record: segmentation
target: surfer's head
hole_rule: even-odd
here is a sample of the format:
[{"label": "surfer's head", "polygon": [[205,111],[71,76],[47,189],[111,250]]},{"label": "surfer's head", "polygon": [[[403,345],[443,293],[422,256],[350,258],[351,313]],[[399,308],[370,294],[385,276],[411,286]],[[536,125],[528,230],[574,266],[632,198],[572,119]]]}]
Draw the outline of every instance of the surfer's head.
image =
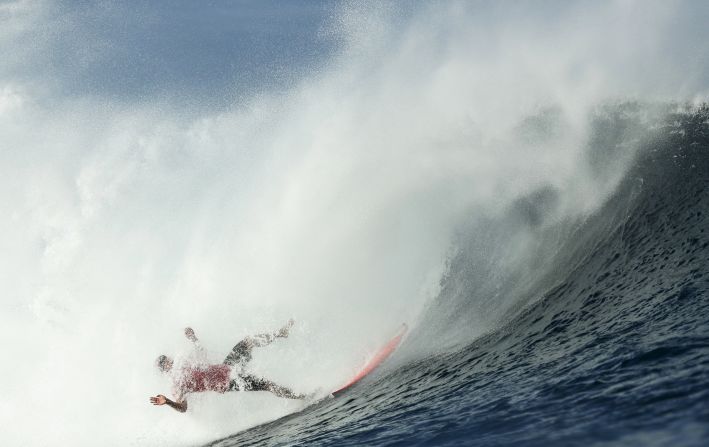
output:
[{"label": "surfer's head", "polygon": [[168,372],[172,369],[173,365],[173,361],[171,358],[164,355],[160,355],[156,360],[156,366],[163,372]]}]

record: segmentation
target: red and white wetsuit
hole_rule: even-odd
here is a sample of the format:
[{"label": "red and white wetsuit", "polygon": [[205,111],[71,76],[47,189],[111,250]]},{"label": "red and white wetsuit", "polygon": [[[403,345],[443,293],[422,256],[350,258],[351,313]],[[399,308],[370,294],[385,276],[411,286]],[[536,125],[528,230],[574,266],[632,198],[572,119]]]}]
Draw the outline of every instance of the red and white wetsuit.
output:
[{"label": "red and white wetsuit", "polygon": [[181,376],[176,386],[179,395],[195,392],[214,391],[221,393],[225,392],[229,389],[231,366],[222,364],[217,364],[213,365],[193,365],[183,368],[181,372]]}]

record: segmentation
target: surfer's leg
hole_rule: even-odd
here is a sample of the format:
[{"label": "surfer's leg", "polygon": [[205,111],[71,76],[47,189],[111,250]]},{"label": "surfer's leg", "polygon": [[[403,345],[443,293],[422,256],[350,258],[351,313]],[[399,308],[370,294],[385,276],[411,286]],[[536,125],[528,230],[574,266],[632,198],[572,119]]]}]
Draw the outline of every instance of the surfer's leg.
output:
[{"label": "surfer's leg", "polygon": [[243,389],[243,383],[237,380],[231,380],[228,387],[226,391],[229,392],[242,391]]},{"label": "surfer's leg", "polygon": [[275,395],[281,397],[291,399],[304,399],[306,396],[302,394],[297,394],[290,389],[286,387],[281,386],[267,380],[268,384],[268,387],[267,391],[269,391]]},{"label": "surfer's leg", "polygon": [[277,338],[284,338],[288,336],[289,331],[293,324],[293,320],[291,318],[284,327],[273,333],[265,333],[247,337],[235,345],[231,352],[230,352],[222,363],[232,366],[238,363],[245,363],[251,360],[252,356],[251,352],[254,347],[263,347],[273,342]]},{"label": "surfer's leg", "polygon": [[249,338],[250,343],[251,342],[253,346],[257,347],[261,347],[266,346],[270,344],[275,341],[276,335],[269,333],[265,333],[261,334],[257,334]]},{"label": "surfer's leg", "polygon": [[251,360],[251,351],[253,346],[248,337],[241,341],[234,346],[230,352],[226,357],[223,362],[223,364],[233,366],[239,363],[245,363]]},{"label": "surfer's leg", "polygon": [[284,338],[288,337],[290,330],[294,323],[294,319],[290,319],[283,327],[273,333],[269,333],[257,334],[253,336],[248,338],[251,344],[256,347],[261,347],[266,346],[272,343],[277,338]]},{"label": "surfer's leg", "polygon": [[244,382],[246,391],[268,391],[279,397],[294,399],[303,399],[307,396],[301,394],[297,394],[290,389],[289,388],[278,385],[271,381],[250,375],[242,376]]}]

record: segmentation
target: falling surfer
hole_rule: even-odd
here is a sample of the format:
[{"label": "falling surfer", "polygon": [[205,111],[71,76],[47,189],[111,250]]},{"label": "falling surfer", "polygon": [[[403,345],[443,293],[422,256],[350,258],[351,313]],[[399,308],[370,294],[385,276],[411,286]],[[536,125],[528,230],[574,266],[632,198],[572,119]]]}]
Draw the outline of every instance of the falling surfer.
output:
[{"label": "falling surfer", "polygon": [[[305,399],[304,395],[295,393],[288,388],[278,385],[271,381],[245,373],[244,367],[252,358],[251,350],[255,347],[263,347],[273,342],[277,338],[286,338],[295,320],[290,319],[287,324],[276,332],[248,336],[236,344],[221,364],[188,364],[173,374],[174,388],[173,386],[174,401],[161,394],[150,398],[150,402],[155,405],[167,405],[180,412],[185,412],[187,408],[186,394],[195,392],[214,391],[221,393],[233,391],[268,391],[279,397],[294,399]],[[170,373],[173,369],[174,363],[173,359],[165,355],[160,355],[156,361],[156,366],[164,373]],[[193,330],[188,327],[185,331],[185,336],[201,351],[201,347]]]}]

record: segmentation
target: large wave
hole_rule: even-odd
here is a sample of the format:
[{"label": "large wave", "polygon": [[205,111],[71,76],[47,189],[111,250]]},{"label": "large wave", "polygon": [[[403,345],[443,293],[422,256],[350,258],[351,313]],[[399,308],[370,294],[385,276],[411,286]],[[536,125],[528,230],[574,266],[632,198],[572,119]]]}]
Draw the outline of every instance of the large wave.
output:
[{"label": "large wave", "polygon": [[[252,370],[303,391],[336,387],[402,320],[416,326],[398,361],[412,361],[455,350],[504,325],[564,279],[558,267],[575,268],[578,252],[594,241],[577,230],[617,192],[650,129],[668,113],[667,101],[701,102],[707,93],[705,31],[692,27],[700,14],[683,3],[574,3],[544,7],[521,3],[515,10],[482,2],[408,6],[349,3],[339,6],[320,33],[333,54],[282,86],[259,85],[245,100],[225,108],[173,90],[128,99],[107,88],[67,89],[57,79],[65,65],[51,51],[57,38],[89,65],[122,52],[140,50],[83,39],[82,15],[67,14],[59,25],[52,21],[67,4],[11,2],[1,6],[0,47],[7,56],[0,73],[1,240],[2,311],[0,334],[7,342],[0,376],[9,386],[0,407],[4,439],[11,444],[113,444],[170,445],[208,441],[302,409],[302,404],[256,394],[194,397],[188,417],[149,406],[147,396],[169,389],[152,364],[160,352],[188,353],[181,329],[191,324],[216,359],[243,336],[277,326],[292,316],[298,321],[289,340],[259,352]],[[598,224],[599,230],[613,230],[620,218]],[[33,31],[43,27],[54,31],[33,36]],[[39,75],[43,67],[60,67]]]},{"label": "large wave", "polygon": [[[522,309],[510,313],[496,329],[456,349],[446,349],[417,360],[402,358],[343,397],[312,407],[307,411],[208,444],[214,446],[253,445],[392,445],[403,444],[430,445],[675,445],[700,446],[706,444],[707,347],[708,271],[703,261],[709,252],[706,232],[709,177],[709,112],[708,108],[676,108],[643,132],[638,158],[610,199],[598,210],[581,221],[546,224],[539,217],[553,215],[543,200],[521,202],[485,233],[496,244],[518,241],[517,232],[535,232],[547,243],[552,232],[554,251],[541,243],[535,246],[537,264],[522,270],[506,269],[498,301],[518,303]],[[480,228],[476,225],[467,235],[475,244],[462,242],[442,282],[442,291],[428,315],[453,327],[470,322],[469,307],[475,307],[475,315],[500,306],[479,293],[496,274],[480,276],[479,269],[492,270],[478,260]],[[625,130],[644,107],[625,105],[613,109],[612,127],[598,126],[596,135],[620,137],[626,132],[604,132],[621,126]],[[431,317],[421,324],[409,344],[426,343],[431,335]],[[500,257],[494,256],[487,261],[497,265]],[[520,287],[520,277],[530,282]],[[452,307],[456,312],[440,311]]]}]

